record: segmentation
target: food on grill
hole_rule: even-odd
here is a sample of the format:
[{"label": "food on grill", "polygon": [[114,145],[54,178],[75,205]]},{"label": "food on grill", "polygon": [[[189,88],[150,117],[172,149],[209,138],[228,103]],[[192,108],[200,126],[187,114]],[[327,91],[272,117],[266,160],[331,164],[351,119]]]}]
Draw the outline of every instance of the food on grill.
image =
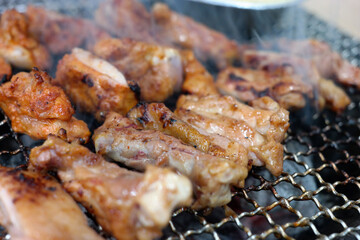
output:
[{"label": "food on grill", "polygon": [[103,120],[107,112],[114,111],[125,114],[137,103],[136,93],[132,91],[121,72],[119,72],[116,68],[106,61],[96,57],[90,53],[82,49],[76,48],[71,53],[64,56],[59,62],[57,67],[56,78],[52,80],[54,84],[62,87],[74,103],[79,106],[82,111],[93,113],[99,121]]},{"label": "food on grill", "polygon": [[264,96],[268,96],[275,100],[283,107],[287,109],[299,109],[305,107],[306,103],[305,94],[310,98],[313,98],[312,86],[302,81],[300,76],[266,71],[241,68],[229,67],[219,73],[216,84],[221,93],[235,97],[241,101],[248,102]]},{"label": "food on grill", "polygon": [[[325,103],[332,109],[335,111],[340,112],[345,109],[350,102],[350,99],[345,92],[345,91],[336,85],[327,83],[328,80],[321,77],[316,67],[312,61],[292,55],[287,54],[264,51],[249,50],[244,52],[243,59],[243,64],[248,67],[256,69],[265,70],[269,72],[273,72],[276,74],[296,74],[302,76],[303,81],[312,85],[317,90],[319,95],[317,97],[318,105],[321,109]],[[334,92],[329,95],[327,91],[324,90],[325,86],[331,86]]]},{"label": "food on grill", "polygon": [[0,204],[1,208],[0,215],[0,222],[2,226],[6,228],[12,239],[18,239],[41,240],[45,239],[60,240],[66,239],[73,240],[99,240],[103,238],[96,234],[87,224],[87,220],[85,216],[72,198],[62,189],[60,184],[53,178],[49,176],[23,170],[0,167]]},{"label": "food on grill", "polygon": [[68,141],[74,141],[87,142],[90,136],[90,132],[85,122],[78,120],[73,116],[74,111],[69,100],[61,88],[50,85],[51,78],[47,73],[34,68],[30,73],[22,72],[13,76],[10,82],[6,82],[0,86],[0,106],[11,121],[12,127],[14,131],[24,133],[36,139],[46,139],[49,134],[54,134]]},{"label": "food on grill", "polygon": [[159,42],[166,45],[170,45],[184,49],[193,50],[197,58],[198,58],[202,61],[212,60],[220,70],[231,64],[239,58],[239,47],[235,41],[229,40],[226,36],[221,33],[211,29],[204,25],[197,22],[190,18],[171,11],[167,5],[160,3],[156,3],[152,9],[152,13],[154,20],[154,35]]},{"label": "food on grill", "polygon": [[341,57],[341,55],[333,51],[327,43],[313,39],[299,40],[295,40],[281,39],[276,42],[275,47],[281,51],[294,55],[313,60],[318,70],[322,77],[327,78],[335,78],[339,82],[346,85],[353,85],[360,89],[360,69],[356,67]]},{"label": "food on grill", "polygon": [[253,162],[254,166],[260,166],[265,165],[268,170],[277,177],[282,172],[283,158],[283,147],[281,143],[285,137],[285,134],[289,126],[289,113],[269,97],[263,97],[252,102],[253,107],[248,106],[237,101],[233,98],[229,96],[222,97],[220,96],[209,96],[201,98],[194,96],[187,96],[183,95],[178,99],[176,114],[184,121],[202,130],[211,134],[218,134],[238,143],[247,148],[249,152],[248,156]]},{"label": "food on grill", "polygon": [[96,218],[100,225],[117,239],[122,240],[142,239],[140,240],[153,239],[161,235],[161,230],[168,222],[175,207],[189,204],[191,200],[191,183],[187,178],[178,175],[169,170],[151,166],[147,167],[144,174],[133,172],[106,161],[102,157],[75,143],[69,144],[55,137],[51,136],[42,146],[32,149],[30,156],[30,162],[32,167],[39,170],[56,170],[64,188],[79,202],[85,206]]},{"label": "food on grill", "polygon": [[147,42],[151,43],[156,42],[151,34],[152,27],[151,29],[151,16],[143,4],[136,0],[108,0],[102,2],[97,10],[95,14],[95,19],[98,24],[105,29],[115,36],[121,38],[130,38],[135,40]]},{"label": "food on grill", "polygon": [[202,152],[196,149],[192,146],[187,145],[178,139],[155,130],[144,130],[134,124],[131,120],[114,113],[109,113],[104,124],[94,132],[93,138],[97,152],[123,164],[143,171],[149,165],[154,165],[164,167],[170,167],[190,178],[194,186],[194,193],[196,197],[196,201],[193,205],[194,208],[214,207],[221,206],[230,202],[231,198],[230,187],[233,185],[238,186],[244,179],[247,175],[247,169],[227,159],[213,156]]},{"label": "food on grill", "polygon": [[4,58],[7,62],[14,66],[18,68],[26,69],[30,69],[33,67],[38,67],[42,69],[48,69],[51,65],[51,59],[49,54],[46,48],[37,42],[31,35],[29,31],[29,26],[28,21],[25,15],[16,11],[15,9],[5,11],[1,16],[0,23],[0,56]]},{"label": "food on grill", "polygon": [[184,50],[181,52],[184,72],[184,82],[182,86],[182,90],[184,93],[193,94],[200,96],[202,96],[218,94],[213,77],[206,69],[196,58],[193,52],[189,50]]},{"label": "food on grill", "polygon": [[4,58],[0,57],[0,81],[4,81],[8,79],[10,79],[11,75],[12,75],[12,71],[11,67],[6,61]]},{"label": "food on grill", "polygon": [[216,156],[230,159],[235,162],[238,166],[242,166],[246,170],[249,164],[247,156],[248,154],[247,150],[240,144],[220,135],[206,132],[201,129],[197,129],[182,120],[174,114],[162,103],[156,103],[148,104],[144,103],[138,105],[129,111],[127,115],[133,122],[144,129],[157,130],[177,138],[203,152]]},{"label": "food on grill", "polygon": [[135,40],[153,43],[158,43],[167,46],[171,46],[183,49],[193,50],[198,58],[202,61],[212,60],[219,69],[223,68],[230,64],[239,58],[239,47],[235,41],[230,40],[221,33],[211,29],[204,25],[195,21],[190,18],[171,11],[166,4],[156,3],[153,7],[150,14],[141,3],[135,0],[110,0],[102,3],[96,13],[96,20],[99,25],[114,35],[120,38],[130,38]]},{"label": "food on grill", "polygon": [[140,86],[140,95],[141,99],[149,102],[156,101],[164,101],[174,93],[180,91],[183,78],[183,72],[181,56],[178,50],[173,48],[160,46],[143,42],[140,42],[129,39],[106,39],[98,42],[94,47],[94,51],[96,55],[108,61],[121,71],[125,75],[126,79],[132,80]]},{"label": "food on grill", "polygon": [[63,54],[70,51],[75,47],[87,46],[90,47],[98,40],[110,37],[108,33],[97,26],[92,21],[80,18],[71,17],[49,10],[40,7],[28,6],[26,12],[29,22],[29,30],[32,36],[47,47],[53,54]]}]

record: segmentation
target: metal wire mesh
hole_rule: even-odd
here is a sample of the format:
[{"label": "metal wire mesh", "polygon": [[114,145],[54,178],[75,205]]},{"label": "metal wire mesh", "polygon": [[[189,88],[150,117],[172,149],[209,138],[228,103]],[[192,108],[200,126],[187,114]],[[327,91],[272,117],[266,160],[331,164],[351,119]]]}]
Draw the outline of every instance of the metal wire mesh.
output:
[{"label": "metal wire mesh", "polygon": [[[291,126],[285,141],[284,170],[281,176],[276,178],[264,169],[255,169],[251,172],[244,189],[234,189],[231,203],[224,207],[211,210],[197,211],[185,208],[175,211],[169,224],[164,230],[162,239],[274,239],[278,238],[291,239],[360,239],[360,93],[349,87],[348,91],[353,101],[346,111],[340,117],[329,111],[319,113],[314,109],[305,109],[291,115]],[[41,144],[41,141],[34,141],[25,135],[18,134],[13,132],[8,118],[0,112],[0,165],[15,167],[26,164],[29,151],[32,147]],[[306,20],[306,36],[313,37],[329,42],[333,48],[354,64],[360,64],[360,43],[341,33],[335,28],[304,12]],[[111,240],[92,219],[88,213],[90,225],[107,238]],[[0,229],[2,238],[9,238],[4,230]]]}]

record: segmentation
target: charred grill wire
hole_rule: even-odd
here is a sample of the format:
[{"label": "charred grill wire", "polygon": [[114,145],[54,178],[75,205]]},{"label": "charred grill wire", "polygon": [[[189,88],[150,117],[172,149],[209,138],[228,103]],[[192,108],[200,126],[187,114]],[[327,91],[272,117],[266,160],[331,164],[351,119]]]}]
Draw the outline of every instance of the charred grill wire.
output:
[{"label": "charred grill wire", "polygon": [[[304,109],[291,116],[291,126],[285,141],[284,172],[280,177],[276,178],[263,169],[253,169],[249,175],[244,189],[234,189],[231,203],[227,207],[215,209],[211,211],[196,211],[191,209],[183,208],[174,212],[173,217],[164,231],[163,239],[274,239],[278,238],[293,239],[360,239],[360,103],[360,92],[350,88],[348,92],[352,99],[352,103],[342,115],[338,116],[327,110],[319,114],[315,110]],[[9,119],[0,111],[0,164],[9,167],[23,166],[27,164],[29,149],[43,142],[31,140],[28,136],[18,134],[13,132]],[[306,36],[324,40],[354,64],[360,65],[360,43],[342,34],[332,27],[312,16],[305,13],[307,19]],[[21,9],[26,1],[0,1],[0,8],[17,7]],[[113,239],[104,233],[88,213],[90,225],[108,239]],[[0,238],[6,239],[6,231],[0,227]],[[82,11],[75,7],[69,10],[74,14],[78,14]],[[57,1],[38,1],[46,6],[51,2],[56,4]],[[88,1],[78,1],[83,3],[88,5]],[[52,4],[53,9],[58,7]]]}]

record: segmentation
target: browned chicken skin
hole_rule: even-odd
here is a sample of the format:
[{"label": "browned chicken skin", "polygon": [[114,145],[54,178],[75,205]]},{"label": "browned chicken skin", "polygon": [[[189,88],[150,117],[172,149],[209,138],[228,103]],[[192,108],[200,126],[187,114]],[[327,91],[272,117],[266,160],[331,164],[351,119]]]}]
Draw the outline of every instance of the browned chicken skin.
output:
[{"label": "browned chicken skin", "polygon": [[0,57],[0,79],[1,81],[6,80],[11,78],[12,72],[11,66],[8,64],[4,58]]},{"label": "browned chicken skin", "polygon": [[115,113],[110,113],[102,126],[95,131],[93,138],[97,152],[131,167],[141,170],[145,169],[149,165],[153,165],[173,168],[184,175],[189,177],[194,186],[196,201],[193,205],[194,208],[214,207],[221,206],[230,202],[231,198],[230,185],[238,186],[247,176],[247,170],[230,160],[213,156],[202,152],[192,147],[173,137],[158,131],[141,129],[130,120]]},{"label": "browned chicken skin", "polygon": [[283,147],[280,143],[285,139],[285,134],[289,126],[289,113],[268,97],[264,97],[253,101],[253,107],[248,106],[237,101],[233,98],[229,96],[224,97],[218,96],[209,96],[201,98],[194,96],[183,96],[178,99],[176,114],[184,121],[198,128],[209,133],[221,135],[239,143],[249,150],[248,158],[254,161],[253,164],[257,166],[265,165],[276,176],[280,174],[282,170],[283,154]]},{"label": "browned chicken skin", "polygon": [[248,166],[247,150],[239,144],[219,135],[215,134],[200,133],[198,130],[189,124],[181,120],[174,114],[162,103],[156,103],[148,104],[138,104],[137,106],[130,110],[127,116],[136,124],[144,129],[157,130],[177,138],[203,152],[216,156],[230,159],[235,162],[238,166],[242,166],[246,170]]},{"label": "browned chicken skin", "polygon": [[32,150],[30,156],[31,166],[36,169],[56,170],[65,188],[76,200],[84,205],[94,215],[101,226],[119,240],[149,240],[161,236],[161,230],[168,222],[175,207],[191,204],[191,183],[187,178],[178,175],[169,170],[151,166],[147,167],[144,174],[133,172],[106,161],[102,157],[75,143],[69,144],[55,137],[50,137],[43,145]]},{"label": "browned chicken skin", "polygon": [[48,69],[51,65],[51,59],[49,54],[46,48],[38,43],[30,34],[29,29],[28,20],[24,14],[20,13],[13,9],[5,11],[1,16],[0,29],[0,56],[4,58],[7,62],[16,67],[26,69],[30,69],[33,67],[38,67],[42,69]]},{"label": "browned chicken skin", "polygon": [[248,102],[264,96],[268,96],[275,100],[283,107],[287,109],[293,108],[297,109],[302,108],[306,105],[306,100],[304,96],[306,94],[309,98],[313,98],[312,86],[302,81],[300,76],[287,74],[274,73],[266,71],[229,67],[219,73],[216,84],[221,93],[235,97],[241,101]]},{"label": "browned chicken skin", "polygon": [[239,48],[236,42],[229,39],[221,33],[211,29],[204,25],[195,21],[190,18],[171,11],[167,5],[160,3],[156,3],[152,9],[152,14],[155,22],[154,25],[154,35],[159,42],[164,44],[169,45],[183,49],[193,50],[196,56],[202,61],[212,60],[220,70],[229,65],[239,58]]},{"label": "browned chicken skin", "polygon": [[93,113],[99,121],[103,120],[107,112],[111,111],[115,111],[125,115],[137,102],[136,94],[131,90],[121,72],[120,72],[112,65],[104,60],[98,58],[84,50],[75,48],[71,54],[65,55],[63,59],[59,61],[56,74],[56,78],[53,81],[54,84],[62,87],[74,103],[79,106],[82,111]]},{"label": "browned chicken skin", "polygon": [[181,52],[184,72],[184,82],[182,86],[182,92],[190,94],[194,94],[198,96],[204,96],[218,94],[213,77],[206,69],[196,58],[193,52],[189,50],[184,50]]},{"label": "browned chicken skin", "polygon": [[[318,90],[318,94],[317,98],[319,107],[322,108],[326,102],[332,110],[339,112],[345,109],[350,102],[350,99],[347,95],[344,90],[334,84],[330,84],[330,80],[325,79],[321,77],[316,67],[312,61],[291,55],[265,51],[248,50],[244,52],[243,59],[244,65],[255,69],[262,69],[275,74],[296,74],[302,76],[304,82],[311,84]],[[332,94],[325,94],[329,92],[324,89],[331,86]]]},{"label": "browned chicken skin", "polygon": [[28,6],[26,14],[29,19],[29,30],[33,37],[48,47],[53,54],[59,54],[71,51],[72,48],[84,45],[91,48],[94,43],[100,39],[109,38],[110,36],[107,32],[101,29],[89,20],[79,18],[75,18],[58,13],[54,11],[48,10],[40,7]]},{"label": "browned chicken skin", "polygon": [[179,51],[173,48],[165,47],[160,46],[143,42],[139,42],[129,39],[106,39],[97,43],[94,48],[94,53],[98,56],[108,61],[120,70],[125,75],[126,79],[132,80],[138,84],[140,88],[140,98],[148,102],[157,101],[164,101],[174,93],[180,91],[183,79],[183,72],[181,58]]},{"label": "browned chicken skin", "polygon": [[25,133],[36,139],[46,139],[49,134],[54,134],[59,136],[68,141],[78,140],[82,142],[87,142],[90,136],[90,132],[85,122],[78,120],[72,116],[74,112],[70,102],[61,88],[50,85],[51,78],[47,73],[34,69],[29,73],[22,72],[13,76],[10,82],[1,85],[0,90],[0,106],[11,121],[13,130],[17,132]]},{"label": "browned chicken skin", "polygon": [[52,177],[29,171],[25,171],[18,169],[12,169],[1,167],[0,170],[0,224],[6,228],[12,239],[17,240],[61,240],[65,239],[72,240],[101,240],[103,238],[96,234],[87,224],[86,218],[72,198],[62,189],[60,184]]},{"label": "browned chicken skin", "polygon": [[108,31],[115,36],[121,38],[130,38],[135,40],[147,42],[154,43],[155,41],[151,34],[151,16],[144,6],[139,1],[135,0],[108,0],[101,3],[95,15],[96,22],[102,27]]}]

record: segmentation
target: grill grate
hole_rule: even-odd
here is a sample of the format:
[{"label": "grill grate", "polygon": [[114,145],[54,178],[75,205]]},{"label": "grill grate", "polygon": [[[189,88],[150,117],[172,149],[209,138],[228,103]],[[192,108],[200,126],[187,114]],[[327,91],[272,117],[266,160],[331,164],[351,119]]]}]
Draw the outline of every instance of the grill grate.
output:
[{"label": "grill grate", "polygon": [[[305,109],[291,115],[291,126],[285,141],[284,170],[283,174],[277,178],[273,177],[267,170],[256,168],[252,170],[247,181],[244,189],[234,189],[232,201],[228,206],[211,210],[195,211],[184,207],[174,212],[173,217],[164,231],[163,239],[275,239],[279,238],[292,239],[360,239],[360,97],[360,93],[356,89],[348,88],[347,90],[352,99],[352,103],[341,117],[326,110],[319,114],[313,109]],[[1,111],[0,116],[0,164],[8,167],[24,166],[28,158],[29,150],[33,147],[42,143],[42,141],[34,141],[25,135],[14,133],[8,119]],[[341,33],[335,28],[307,13],[303,12],[306,23],[306,31],[305,36],[312,37],[327,41],[331,46],[354,64],[360,65],[360,43]],[[100,227],[89,216],[89,224],[108,239],[113,239],[102,232]],[[11,1],[1,6],[16,6],[20,9],[24,9],[23,1]],[[5,239],[10,238],[0,227],[0,238]]]}]

